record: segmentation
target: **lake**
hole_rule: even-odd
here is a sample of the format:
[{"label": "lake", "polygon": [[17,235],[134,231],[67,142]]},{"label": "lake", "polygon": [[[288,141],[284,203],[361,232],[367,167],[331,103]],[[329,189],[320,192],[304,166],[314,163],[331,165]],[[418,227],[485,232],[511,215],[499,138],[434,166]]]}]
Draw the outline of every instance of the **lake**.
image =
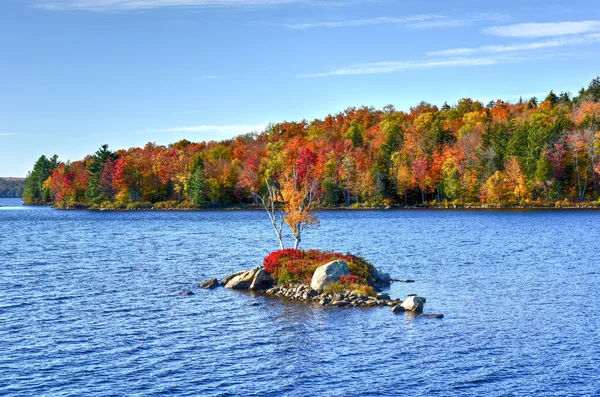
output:
[{"label": "lake", "polygon": [[[278,247],[266,214],[260,211],[151,212],[58,211],[47,207],[22,207],[19,200],[0,199],[0,395],[21,396],[179,395],[198,396],[449,396],[543,396],[600,395],[600,210],[437,210],[325,211],[320,214],[321,227],[307,231],[301,246],[360,254],[395,277],[417,281],[411,284],[393,283],[389,295],[403,299],[412,292],[427,298],[425,312],[445,314],[443,320],[391,314],[389,308],[351,309],[311,306],[222,289],[207,291],[194,287],[203,280],[261,264],[263,256]],[[193,289],[194,296],[179,296],[182,289]]]}]

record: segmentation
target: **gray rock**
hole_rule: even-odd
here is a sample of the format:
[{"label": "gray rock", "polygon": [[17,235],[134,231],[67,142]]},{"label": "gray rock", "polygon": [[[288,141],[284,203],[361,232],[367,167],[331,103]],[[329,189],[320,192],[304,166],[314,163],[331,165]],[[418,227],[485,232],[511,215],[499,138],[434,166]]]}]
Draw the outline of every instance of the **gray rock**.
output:
[{"label": "gray rock", "polygon": [[269,289],[265,291],[268,294],[276,294],[280,291],[280,287],[276,286],[274,287]]},{"label": "gray rock", "polygon": [[274,285],[274,281],[269,273],[262,268],[260,268],[256,274],[249,288],[249,289],[254,291],[259,290],[264,290],[268,289]]},{"label": "gray rock", "polygon": [[431,314],[427,313],[429,314],[423,314],[418,317],[423,318],[434,318],[439,319],[444,318],[444,315],[442,314]]},{"label": "gray rock", "polygon": [[342,260],[335,260],[319,267],[315,271],[312,277],[311,288],[315,290],[321,290],[327,285],[338,281],[342,275],[349,275],[350,271],[346,262]]},{"label": "gray rock", "polygon": [[225,286],[227,288],[239,290],[244,290],[249,288],[253,281],[256,275],[261,269],[260,267],[256,267],[256,268],[238,275],[232,278]]},{"label": "gray rock", "polygon": [[426,301],[426,298],[415,296],[417,295],[409,295],[406,299],[401,305],[406,311],[415,312],[419,313],[423,311],[423,308]]},{"label": "gray rock", "polygon": [[373,275],[373,279],[375,287],[381,288],[390,286],[390,279],[391,279],[389,274],[375,267],[375,271]]},{"label": "gray rock", "polygon": [[390,297],[388,293],[380,293],[378,294],[377,295],[377,299],[380,300],[390,300]]},{"label": "gray rock", "polygon": [[340,293],[337,293],[333,294],[331,299],[335,301],[340,301],[344,299],[346,299],[345,298],[344,294]]},{"label": "gray rock", "polygon": [[200,284],[199,287],[207,289],[211,289],[215,288],[219,286],[219,282],[216,277],[211,279],[206,281]]},{"label": "gray rock", "polygon": [[235,273],[229,275],[225,277],[221,280],[221,285],[225,285],[231,280],[235,277],[247,272],[246,270],[242,270]]},{"label": "gray rock", "polygon": [[330,303],[330,299],[326,297],[322,299],[319,303],[321,305],[326,305]]},{"label": "gray rock", "polygon": [[189,290],[182,290],[180,293],[181,296],[190,296],[195,294],[191,291]]},{"label": "gray rock", "polygon": [[403,307],[399,305],[396,305],[392,307],[391,312],[394,313],[400,313],[405,311],[404,307]]},{"label": "gray rock", "polygon": [[413,280],[407,279],[405,280],[401,280],[401,282],[406,283],[412,283],[416,282]]}]

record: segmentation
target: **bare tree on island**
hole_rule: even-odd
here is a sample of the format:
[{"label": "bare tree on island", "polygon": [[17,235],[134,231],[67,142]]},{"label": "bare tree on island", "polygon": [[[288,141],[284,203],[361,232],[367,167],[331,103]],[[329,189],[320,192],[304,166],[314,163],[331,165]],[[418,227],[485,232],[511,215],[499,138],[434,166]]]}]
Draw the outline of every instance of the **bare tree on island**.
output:
[{"label": "bare tree on island", "polygon": [[265,177],[266,193],[260,196],[256,190],[252,190],[253,197],[260,202],[268,215],[280,245],[281,250],[285,248],[283,241],[282,235],[284,220],[284,216],[279,205],[281,201],[281,195],[279,190],[275,183],[270,181]]}]

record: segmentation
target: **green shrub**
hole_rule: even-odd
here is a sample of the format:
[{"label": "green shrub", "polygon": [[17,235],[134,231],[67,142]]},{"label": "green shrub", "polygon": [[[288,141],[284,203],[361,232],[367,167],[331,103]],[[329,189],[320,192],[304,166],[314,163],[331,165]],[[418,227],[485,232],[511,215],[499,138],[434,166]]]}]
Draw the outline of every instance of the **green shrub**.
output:
[{"label": "green shrub", "polygon": [[335,282],[327,285],[323,288],[323,292],[326,293],[330,294],[339,293],[343,293],[347,291],[348,290],[348,286],[339,282]]},{"label": "green shrub", "polygon": [[176,208],[178,204],[178,202],[174,200],[170,200],[172,201],[168,201],[158,202],[154,204],[154,208],[160,210],[166,210],[172,208]]},{"label": "green shrub", "polygon": [[337,282],[326,285],[323,289],[324,292],[329,294],[340,293],[347,293],[351,292],[355,294],[359,294],[367,296],[376,296],[376,291],[372,286],[360,284],[350,284]]},{"label": "green shrub", "polygon": [[126,208],[129,210],[134,210],[151,209],[153,206],[153,204],[149,202],[136,202],[134,203],[129,203]]}]

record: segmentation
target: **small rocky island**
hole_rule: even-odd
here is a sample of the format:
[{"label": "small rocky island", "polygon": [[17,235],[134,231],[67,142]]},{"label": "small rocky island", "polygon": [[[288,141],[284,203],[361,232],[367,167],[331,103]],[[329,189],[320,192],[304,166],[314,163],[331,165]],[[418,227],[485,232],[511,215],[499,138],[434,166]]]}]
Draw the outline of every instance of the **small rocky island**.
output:
[{"label": "small rocky island", "polygon": [[[409,312],[424,317],[443,318],[443,314],[422,314],[426,298],[411,294],[403,301],[391,298],[389,294],[383,290],[389,287],[392,280],[389,274],[378,269],[362,258],[352,255],[310,250],[284,249],[272,253],[265,257],[263,266],[258,266],[250,270],[242,270],[220,279],[214,278],[206,281],[198,286],[202,288],[211,289],[223,286],[228,289],[251,291],[280,298],[342,308],[363,307],[390,307],[393,313]],[[403,280],[408,283],[413,280]]]}]

